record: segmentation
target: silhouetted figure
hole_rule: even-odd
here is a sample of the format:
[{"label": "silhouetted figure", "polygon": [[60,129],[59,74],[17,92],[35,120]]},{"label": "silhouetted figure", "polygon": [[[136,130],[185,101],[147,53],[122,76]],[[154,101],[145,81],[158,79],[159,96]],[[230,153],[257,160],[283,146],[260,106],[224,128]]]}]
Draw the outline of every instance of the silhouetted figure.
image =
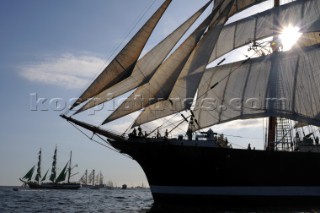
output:
[{"label": "silhouetted figure", "polygon": [[129,134],[129,138],[136,138],[137,137],[137,133],[135,127],[132,132]]},{"label": "silhouetted figure", "polygon": [[165,138],[168,138],[169,135],[168,130],[169,129],[166,129],[165,134]]},{"label": "silhouetted figure", "polygon": [[192,138],[192,130],[190,128],[188,129],[186,135],[187,133],[188,140],[190,140],[191,142]]},{"label": "silhouetted figure", "polygon": [[143,135],[141,127],[139,125],[138,130],[138,135],[139,137],[143,137]]},{"label": "silhouetted figure", "polygon": [[249,142],[248,146],[248,150],[251,150],[251,146]]},{"label": "silhouetted figure", "polygon": [[318,145],[319,145],[319,140],[318,135],[315,139],[315,144]]},{"label": "silhouetted figure", "polygon": [[137,135],[136,129],[134,128],[132,132],[132,136],[136,137]]},{"label": "silhouetted figure", "polygon": [[211,128],[207,131],[207,139],[210,140],[214,140],[214,133]]}]

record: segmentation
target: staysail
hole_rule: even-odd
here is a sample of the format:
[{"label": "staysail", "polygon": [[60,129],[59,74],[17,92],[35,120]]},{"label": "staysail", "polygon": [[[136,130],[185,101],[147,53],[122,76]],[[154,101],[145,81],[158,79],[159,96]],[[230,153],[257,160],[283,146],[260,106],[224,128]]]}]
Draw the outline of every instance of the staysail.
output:
[{"label": "staysail", "polygon": [[168,36],[161,42],[157,45],[138,61],[131,75],[127,78],[100,93],[78,110],[77,114],[78,113],[105,102],[125,93],[149,81],[149,80],[163,61],[186,32],[206,9],[210,4],[212,2],[209,2],[192,16],[172,33]]},{"label": "staysail", "polygon": [[67,176],[67,169],[69,162],[68,162],[63,169],[57,178],[55,182],[58,183],[65,181]]},{"label": "staysail", "polygon": [[72,109],[88,99],[93,97],[101,92],[105,89],[119,82],[124,79],[130,75],[141,53],[152,32],[160,19],[172,0],[166,0],[162,5],[146,23],[122,50],[109,65],[105,68],[95,81],[91,84],[74,104],[71,108]]},{"label": "staysail", "polygon": [[[212,125],[234,120],[270,116],[280,116],[317,125],[320,113],[317,107],[320,103],[320,97],[314,94],[318,85],[315,81],[319,81],[315,72],[319,67],[315,58],[319,56],[317,48],[320,41],[320,14],[320,1],[314,0],[298,0],[231,23],[226,25],[228,18],[242,10],[264,1],[265,0],[216,0],[211,22],[205,29],[198,27],[169,57],[168,55],[186,31],[195,21],[206,8],[201,9],[162,42],[138,61],[135,61],[129,72],[122,70],[126,75],[122,75],[110,84],[103,84],[98,92],[87,96],[87,98],[95,97],[100,99],[90,101],[82,106],[79,112],[107,101],[136,88],[138,89],[113,113],[103,123],[107,123],[141,109],[145,109],[135,121],[133,127],[186,110],[190,109],[198,91],[194,112],[197,123],[196,129],[201,129]],[[302,36],[300,40],[291,51],[274,53],[269,56],[264,55],[256,59],[248,58],[247,60],[225,65],[218,63],[216,67],[208,69],[208,64],[227,53],[236,49],[270,37],[279,35],[284,27],[291,25],[299,27]],[[242,108],[237,111],[229,106],[230,99],[236,108]],[[162,47],[166,47],[159,57],[155,57]],[[79,122],[74,119],[68,119],[81,126],[85,122]],[[279,29],[274,29],[274,19],[278,22]],[[94,129],[93,125],[83,125],[89,129]],[[280,103],[273,104],[274,99],[280,99]],[[99,76],[96,82],[100,82],[104,77]],[[256,99],[261,100],[256,108]],[[173,44],[165,44],[171,40]],[[307,86],[300,84],[302,80]],[[309,89],[302,89],[298,87],[304,87]],[[283,85],[280,89],[276,87]],[[81,103],[77,102],[74,106]]]},{"label": "staysail", "polygon": [[[152,77],[149,82],[141,86],[129,97],[102,123],[106,123],[129,114],[145,107],[153,103],[160,98],[167,98],[171,91],[186,62],[212,20],[214,14],[212,14],[207,18],[203,22],[177,49],[158,69]],[[162,85],[166,85],[165,87]]]},{"label": "staysail", "polygon": [[28,181],[30,181],[32,178],[35,168],[35,166],[33,166],[22,179],[24,179]]},{"label": "staysail", "polygon": [[[185,102],[186,98],[193,98],[195,94],[200,80],[207,65],[213,49],[220,33],[224,25],[228,19],[228,15],[235,1],[233,0],[229,0],[224,2],[222,7],[224,12],[219,15],[213,18],[212,23],[208,30],[192,53],[188,59],[181,72],[171,92],[168,100],[161,101],[146,108],[139,116],[136,120],[134,126],[135,126],[167,116],[186,109],[190,108],[192,100]],[[176,103],[172,103],[172,100],[177,100]]]},{"label": "staysail", "polygon": [[41,181],[42,181],[42,182],[46,180],[47,175],[49,171],[48,169],[47,171],[43,177]]}]

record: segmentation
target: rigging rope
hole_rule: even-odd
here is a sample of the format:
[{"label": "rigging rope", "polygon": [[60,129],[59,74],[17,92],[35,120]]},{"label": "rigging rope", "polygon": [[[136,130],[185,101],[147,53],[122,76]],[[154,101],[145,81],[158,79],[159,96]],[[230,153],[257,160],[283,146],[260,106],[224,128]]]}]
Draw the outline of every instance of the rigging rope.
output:
[{"label": "rigging rope", "polygon": [[[94,133],[93,133],[92,137],[88,137],[90,136],[88,135],[77,126],[71,122],[69,121],[68,121],[71,125],[86,137],[92,141],[98,144],[111,150],[112,151],[114,151],[128,158],[132,159],[131,157],[122,153],[116,149],[107,145],[105,145],[110,143],[106,141],[108,140],[103,139],[101,136]],[[103,141],[104,141],[106,144],[105,144],[98,141],[94,139],[93,140],[94,135],[95,135]]]},{"label": "rigging rope", "polygon": [[[143,18],[148,12],[156,2],[156,0],[154,0],[154,1],[150,3],[150,5],[146,7],[146,8],[142,10],[141,15],[139,15],[137,20],[134,25],[128,32],[124,37],[124,38],[121,43],[114,48],[112,49],[115,49],[110,52],[112,52],[108,58],[105,61],[104,65],[100,66],[102,67],[98,69],[96,73],[90,80],[88,84],[88,86],[96,79],[101,72],[100,70],[104,67],[106,67],[106,65],[115,54],[123,45],[126,40],[127,42],[127,39],[129,36],[134,30],[141,21]],[[68,109],[63,113],[61,114],[65,115],[67,114],[71,111]],[[120,66],[123,66],[120,64],[119,62]],[[80,97],[81,93],[78,97]]]}]

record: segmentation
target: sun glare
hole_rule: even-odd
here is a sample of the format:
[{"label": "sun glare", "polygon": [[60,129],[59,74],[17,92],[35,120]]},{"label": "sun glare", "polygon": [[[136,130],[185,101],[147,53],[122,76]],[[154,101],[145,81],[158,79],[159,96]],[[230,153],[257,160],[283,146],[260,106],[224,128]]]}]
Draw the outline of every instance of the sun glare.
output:
[{"label": "sun glare", "polygon": [[283,51],[286,51],[291,49],[292,47],[298,40],[302,34],[302,33],[299,32],[300,29],[297,27],[289,26],[285,28],[284,28],[281,34],[280,33],[280,38],[282,42],[283,47]]}]

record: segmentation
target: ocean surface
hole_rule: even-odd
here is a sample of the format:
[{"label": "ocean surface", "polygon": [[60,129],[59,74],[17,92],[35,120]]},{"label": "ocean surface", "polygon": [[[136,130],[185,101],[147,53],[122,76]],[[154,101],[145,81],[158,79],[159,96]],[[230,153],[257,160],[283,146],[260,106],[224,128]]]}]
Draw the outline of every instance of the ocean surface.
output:
[{"label": "ocean surface", "polygon": [[151,192],[147,189],[129,189],[125,190],[117,189],[102,189],[94,190],[90,189],[70,190],[41,190],[19,189],[19,191],[14,191],[12,187],[0,187],[0,213],[13,212],[87,212],[128,213],[138,213],[149,212],[153,203]]},{"label": "ocean surface", "polygon": [[249,206],[238,208],[234,208],[230,206],[225,206],[217,208],[214,206],[193,206],[192,204],[188,204],[188,206],[154,206],[151,192],[147,189],[129,189],[125,190],[119,189],[101,189],[95,190],[83,188],[79,190],[34,190],[19,188],[19,191],[14,191],[13,189],[18,187],[0,187],[0,213],[23,212],[77,212],[81,213],[92,212],[121,213],[156,213],[160,212],[171,213],[183,213],[224,212],[228,213],[235,212],[320,212],[319,206],[315,207],[304,205],[300,209],[292,208],[290,204],[287,208],[282,207],[278,207],[271,203],[267,206],[263,208],[252,208]]}]

